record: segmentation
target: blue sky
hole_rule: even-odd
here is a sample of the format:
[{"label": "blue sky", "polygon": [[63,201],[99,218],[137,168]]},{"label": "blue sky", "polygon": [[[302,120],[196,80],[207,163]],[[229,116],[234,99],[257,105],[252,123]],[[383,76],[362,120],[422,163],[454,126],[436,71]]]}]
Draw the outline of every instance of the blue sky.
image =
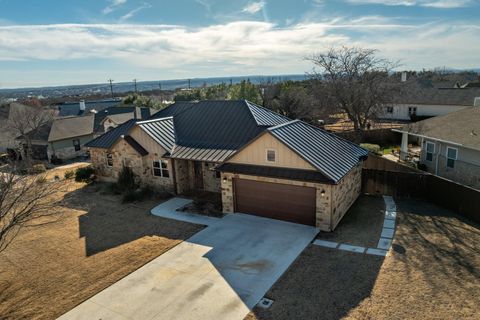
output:
[{"label": "blue sky", "polygon": [[109,77],[118,82],[134,79],[150,80],[197,77],[301,73],[311,70],[312,66],[302,58],[312,53],[323,51],[332,46],[351,45],[378,49],[380,55],[402,63],[401,69],[416,69],[440,67],[463,68],[480,68],[480,0],[342,0],[338,1],[318,0],[239,0],[235,1],[215,0],[61,0],[0,0],[0,88],[11,87],[92,83],[105,82]]}]

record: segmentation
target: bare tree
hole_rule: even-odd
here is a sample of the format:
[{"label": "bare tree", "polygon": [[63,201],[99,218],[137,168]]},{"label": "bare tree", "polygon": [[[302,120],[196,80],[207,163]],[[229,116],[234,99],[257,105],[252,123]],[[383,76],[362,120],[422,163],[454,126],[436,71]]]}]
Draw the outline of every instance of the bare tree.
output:
[{"label": "bare tree", "polygon": [[53,115],[53,111],[40,107],[20,106],[11,110],[8,125],[11,130],[14,130],[21,139],[23,143],[23,153],[25,162],[28,168],[31,166],[32,150],[32,139],[39,130],[44,126],[52,122]]},{"label": "bare tree", "polygon": [[53,218],[58,216],[58,210],[55,209],[58,205],[58,195],[66,190],[67,184],[65,181],[55,180],[48,181],[45,175],[21,175],[17,174],[16,165],[9,166],[7,172],[0,172],[0,252],[4,250],[12,241],[17,235],[22,228],[35,226],[41,224],[46,223],[49,217]]},{"label": "bare tree", "polygon": [[368,127],[371,120],[375,119],[378,113],[384,105],[390,103],[399,85],[399,81],[393,81],[389,75],[398,64],[382,58],[377,57],[377,51],[372,49],[366,49],[354,47],[332,48],[326,52],[314,54],[306,59],[312,62],[318,70],[314,69],[312,75],[316,87],[315,92],[318,98],[322,100],[331,108],[331,112],[344,112],[353,125],[357,141],[361,140],[363,132]]}]

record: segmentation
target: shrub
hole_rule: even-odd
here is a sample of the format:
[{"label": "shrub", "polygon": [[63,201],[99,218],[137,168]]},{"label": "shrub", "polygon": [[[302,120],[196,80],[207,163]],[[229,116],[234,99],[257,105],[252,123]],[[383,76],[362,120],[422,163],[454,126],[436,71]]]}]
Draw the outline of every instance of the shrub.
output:
[{"label": "shrub", "polygon": [[37,185],[38,184],[44,184],[48,181],[47,180],[45,176],[42,176],[40,177],[36,180]]},{"label": "shrub", "polygon": [[44,164],[36,164],[32,166],[32,172],[36,174],[41,173],[43,173],[47,171],[47,170]]},{"label": "shrub", "polygon": [[88,167],[83,167],[76,169],[75,174],[75,181],[78,182],[82,182],[91,183],[93,180],[95,171],[93,167],[91,166],[86,166]]},{"label": "shrub", "polygon": [[71,170],[69,170],[64,173],[64,178],[67,179],[73,179],[75,176],[75,171]]},{"label": "shrub", "polygon": [[375,154],[381,155],[382,154],[380,150],[380,146],[376,144],[363,143],[359,145],[361,146],[361,147]]},{"label": "shrub", "polygon": [[117,181],[117,185],[118,189],[127,193],[134,191],[137,189],[137,185],[135,181],[135,175],[133,171],[130,167],[123,166],[123,167],[120,173]]}]

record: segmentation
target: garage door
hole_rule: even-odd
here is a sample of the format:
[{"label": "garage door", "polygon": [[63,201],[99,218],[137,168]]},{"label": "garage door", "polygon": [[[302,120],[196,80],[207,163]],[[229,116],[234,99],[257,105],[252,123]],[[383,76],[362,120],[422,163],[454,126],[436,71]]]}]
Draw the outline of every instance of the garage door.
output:
[{"label": "garage door", "polygon": [[235,209],[238,212],[245,213],[292,222],[310,225],[315,225],[315,215],[316,193],[315,188],[288,185],[255,181],[242,179],[234,179]]}]

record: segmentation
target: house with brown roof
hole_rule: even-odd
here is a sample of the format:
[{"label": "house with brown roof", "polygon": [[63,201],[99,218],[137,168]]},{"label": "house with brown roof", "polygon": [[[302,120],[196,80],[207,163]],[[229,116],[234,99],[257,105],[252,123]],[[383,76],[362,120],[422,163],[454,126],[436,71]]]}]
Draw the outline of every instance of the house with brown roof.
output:
[{"label": "house with brown roof", "polygon": [[401,153],[403,158],[408,152],[409,138],[418,142],[421,147],[420,162],[428,172],[475,188],[480,189],[480,106],[467,108],[445,115],[432,118],[407,125],[400,129],[391,129],[394,131],[402,133],[402,138]]},{"label": "house with brown roof", "polygon": [[314,225],[325,231],[333,230],[360,193],[361,185],[361,165],[368,153],[365,149],[314,126],[298,120],[293,120],[244,100],[229,101],[178,102],[162,110],[146,121],[130,120],[87,143],[97,174],[101,179],[112,181],[116,180],[123,167],[130,167],[140,183],[179,194],[195,190],[222,193],[223,212],[239,212],[310,225]]}]

